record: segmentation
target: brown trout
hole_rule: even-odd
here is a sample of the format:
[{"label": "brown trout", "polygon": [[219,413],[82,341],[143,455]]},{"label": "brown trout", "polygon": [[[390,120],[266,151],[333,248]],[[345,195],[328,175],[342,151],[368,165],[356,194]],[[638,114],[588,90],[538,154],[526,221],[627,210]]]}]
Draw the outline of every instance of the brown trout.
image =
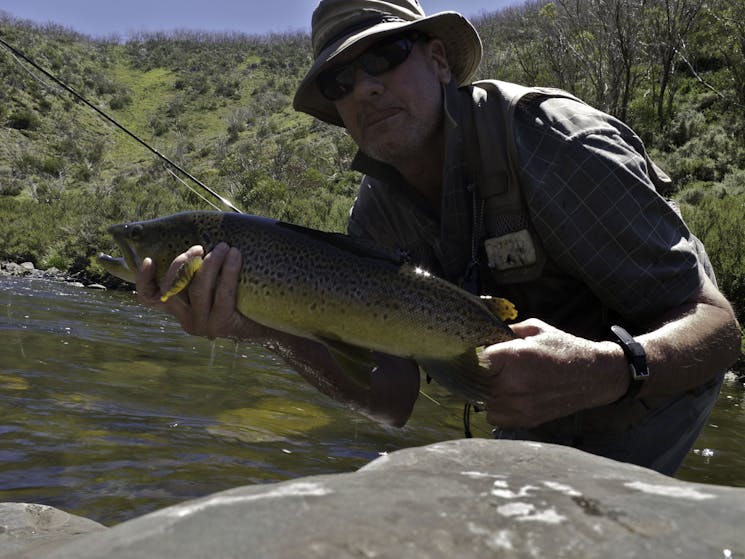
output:
[{"label": "brown trout", "polygon": [[[156,266],[156,277],[161,281],[174,258],[193,245],[202,245],[206,253],[222,241],[242,251],[242,266],[236,303],[237,309],[248,318],[275,329],[320,341],[328,347],[342,367],[356,369],[353,374],[369,374],[371,370],[370,351],[378,351],[415,360],[437,382],[472,402],[483,402],[488,394],[488,375],[479,357],[484,346],[514,338],[513,331],[501,321],[516,317],[514,307],[503,299],[477,297],[419,268],[406,263],[403,258],[365,241],[344,235],[319,231],[258,216],[207,211],[192,211],[146,221],[111,226],[109,231],[122,251],[123,259],[100,254],[99,260],[111,274],[133,283],[137,268],[145,257],[151,257]],[[166,298],[184,288],[202,263],[200,258],[183,265]]]}]

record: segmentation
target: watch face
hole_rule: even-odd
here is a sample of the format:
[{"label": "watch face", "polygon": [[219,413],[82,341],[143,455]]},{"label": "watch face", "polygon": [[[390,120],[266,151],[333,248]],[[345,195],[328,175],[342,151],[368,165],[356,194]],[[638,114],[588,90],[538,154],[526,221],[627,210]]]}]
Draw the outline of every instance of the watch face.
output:
[{"label": "watch face", "polygon": [[646,380],[649,376],[649,372],[646,366],[645,362],[642,367],[638,367],[632,364],[630,366],[632,376],[632,380],[636,382],[642,382]]}]

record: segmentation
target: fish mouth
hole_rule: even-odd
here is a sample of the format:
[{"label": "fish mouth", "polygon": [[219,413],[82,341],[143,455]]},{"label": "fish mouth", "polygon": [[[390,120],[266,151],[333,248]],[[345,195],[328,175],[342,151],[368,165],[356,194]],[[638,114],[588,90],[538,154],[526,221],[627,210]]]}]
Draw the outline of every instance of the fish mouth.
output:
[{"label": "fish mouth", "polygon": [[128,282],[135,283],[136,274],[141,264],[142,259],[138,254],[134,246],[129,243],[127,237],[127,229],[131,227],[130,225],[113,225],[108,230],[114,239],[123,255],[122,257],[114,257],[110,255],[102,253],[98,254],[98,261],[108,272],[115,276]]}]

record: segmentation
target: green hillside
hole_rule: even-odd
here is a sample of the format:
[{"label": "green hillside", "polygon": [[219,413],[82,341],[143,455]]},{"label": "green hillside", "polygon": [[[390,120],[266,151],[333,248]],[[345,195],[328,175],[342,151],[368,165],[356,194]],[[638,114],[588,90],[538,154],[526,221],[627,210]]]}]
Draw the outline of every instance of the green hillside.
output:
[{"label": "green hillside", "polygon": [[[745,213],[745,0],[652,0],[559,0],[534,2],[479,17],[475,22],[484,40],[486,54],[479,75],[523,83],[561,87],[628,122],[642,136],[656,161],[674,178],[674,190],[664,193],[680,201],[689,224],[706,243],[723,289],[745,317],[745,237],[741,226]],[[311,58],[309,37],[303,34],[257,36],[188,32],[136,35],[125,42],[94,40],[57,26],[40,26],[0,15],[0,38],[16,47],[166,156],[244,210],[327,230],[343,230],[360,176],[347,169],[356,149],[345,132],[293,111],[290,100]],[[148,218],[182,209],[210,207],[204,200],[181,183],[157,157],[5,49],[0,49],[0,259],[33,261],[39,267],[55,266],[95,278],[100,272],[91,258],[100,250],[114,249],[104,229],[112,222]]]}]

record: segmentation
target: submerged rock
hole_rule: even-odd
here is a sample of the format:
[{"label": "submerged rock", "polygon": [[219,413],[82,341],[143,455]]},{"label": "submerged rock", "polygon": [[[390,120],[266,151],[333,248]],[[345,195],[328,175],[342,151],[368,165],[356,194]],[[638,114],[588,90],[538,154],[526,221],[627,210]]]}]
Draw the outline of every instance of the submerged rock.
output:
[{"label": "submerged rock", "polygon": [[682,482],[636,466],[620,463],[565,447],[527,442],[474,439],[448,442],[404,450],[377,459],[355,473],[313,476],[274,484],[242,487],[169,507],[122,524],[104,532],[90,534],[47,553],[34,556],[61,559],[159,557],[260,557],[264,558],[439,557],[479,558],[488,557],[741,557],[745,550],[745,533],[741,526],[745,513],[745,489]]},{"label": "submerged rock", "polygon": [[37,557],[82,534],[106,529],[103,525],[88,519],[72,515],[49,506],[23,503],[0,503],[0,558],[30,558]]},{"label": "submerged rock", "polygon": [[96,283],[91,283],[86,286],[87,288],[95,290],[105,291],[108,289],[104,285]]}]

